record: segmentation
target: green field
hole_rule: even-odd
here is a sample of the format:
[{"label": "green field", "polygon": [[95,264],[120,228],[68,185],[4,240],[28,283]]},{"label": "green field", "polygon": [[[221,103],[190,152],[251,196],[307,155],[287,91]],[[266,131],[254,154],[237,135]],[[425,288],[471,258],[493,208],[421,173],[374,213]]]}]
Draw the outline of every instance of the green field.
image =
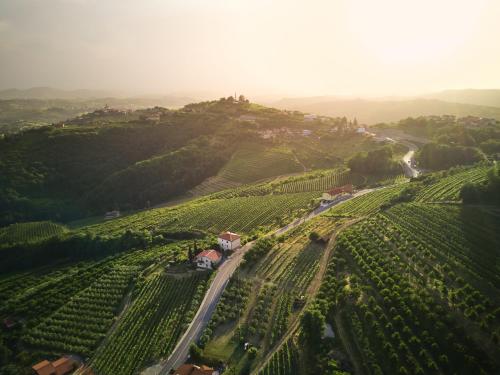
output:
[{"label": "green field", "polygon": [[300,375],[299,350],[293,340],[288,340],[279,350],[274,353],[266,365],[259,373],[259,375]]},{"label": "green field", "polygon": [[364,220],[341,234],[334,249],[335,256],[329,265],[329,274],[322,286],[320,297],[328,302],[327,320],[339,330],[339,324],[343,326],[342,330],[353,333],[344,339],[352,361],[358,364],[360,373],[454,373],[463,374],[478,373],[489,374],[498,369],[499,352],[497,343],[499,335],[498,313],[500,280],[500,269],[498,264],[499,218],[479,209],[437,205],[402,204]]},{"label": "green field", "polygon": [[203,297],[207,285],[208,273],[200,273],[180,278],[155,273],[139,283],[130,307],[126,311],[113,332],[109,335],[92,360],[91,366],[100,374],[113,375],[128,375],[136,374],[144,365],[167,357],[176,345],[177,341],[193,317]]},{"label": "green field", "polygon": [[404,187],[403,183],[398,185],[382,188],[369,193],[354,198],[348,201],[340,203],[329,210],[325,214],[325,216],[335,217],[336,216],[364,216],[378,211],[382,205],[400,193]]},{"label": "green field", "polygon": [[100,224],[82,228],[83,231],[99,234],[110,234],[120,232],[131,228],[139,230],[147,229],[153,231],[184,231],[194,229],[203,230],[217,234],[225,230],[229,230],[248,234],[258,227],[277,227],[285,220],[290,220],[289,217],[309,207],[312,201],[320,196],[316,192],[302,193],[258,196],[238,197],[226,199],[202,199],[177,206],[150,210],[113,220]]},{"label": "green field", "polygon": [[422,189],[422,190],[415,199],[420,202],[435,201],[456,201],[460,200],[459,195],[461,187],[466,183],[479,183],[485,181],[487,172],[492,167],[486,166],[480,166],[465,169],[464,171],[459,171],[448,175],[440,179],[435,183]]},{"label": "green field", "polygon": [[[221,360],[229,360],[237,373],[258,363],[271,350],[280,345],[282,339],[300,314],[303,304],[298,302],[307,300],[313,287],[313,280],[318,270],[325,248],[325,244],[312,242],[308,237],[311,228],[320,227],[319,234],[327,238],[338,224],[336,221],[325,218],[316,218],[312,222],[293,230],[264,254],[240,267],[237,278],[223,296],[223,302],[218,305],[216,312],[202,338],[205,356]],[[241,349],[242,342],[248,342],[258,348],[258,356],[254,363]],[[238,293],[232,285],[246,285]],[[251,293],[243,293],[250,286]]]},{"label": "green field", "polygon": [[11,245],[17,243],[21,243],[34,242],[49,238],[63,233],[67,230],[64,226],[48,221],[43,221],[41,222],[31,222],[15,224],[12,224],[6,227],[0,228],[0,244],[7,245]]}]

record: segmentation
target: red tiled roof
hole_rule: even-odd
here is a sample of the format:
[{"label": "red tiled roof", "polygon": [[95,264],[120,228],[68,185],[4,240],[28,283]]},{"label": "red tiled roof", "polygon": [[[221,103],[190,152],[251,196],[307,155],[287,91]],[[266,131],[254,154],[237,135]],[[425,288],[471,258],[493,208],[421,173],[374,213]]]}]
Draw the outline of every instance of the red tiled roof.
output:
[{"label": "red tiled roof", "polygon": [[56,370],[56,374],[59,375],[63,375],[73,370],[73,362],[71,359],[64,357],[61,358],[53,362],[52,363],[52,364]]},{"label": "red tiled roof", "polygon": [[231,242],[240,238],[240,237],[238,234],[227,231],[228,232],[224,232],[219,235],[219,238],[226,240],[231,241]]},{"label": "red tiled roof", "polygon": [[205,250],[200,253],[195,257],[197,258],[206,257],[215,262],[219,261],[221,257],[221,254],[215,250],[211,249],[209,250]]},{"label": "red tiled roof", "polygon": [[45,360],[44,360],[31,367],[38,375],[51,375],[55,373],[55,370],[53,366],[49,361]]},{"label": "red tiled roof", "polygon": [[344,192],[352,192],[352,184],[348,184],[340,187],[334,188],[326,192],[330,195],[335,195]]}]

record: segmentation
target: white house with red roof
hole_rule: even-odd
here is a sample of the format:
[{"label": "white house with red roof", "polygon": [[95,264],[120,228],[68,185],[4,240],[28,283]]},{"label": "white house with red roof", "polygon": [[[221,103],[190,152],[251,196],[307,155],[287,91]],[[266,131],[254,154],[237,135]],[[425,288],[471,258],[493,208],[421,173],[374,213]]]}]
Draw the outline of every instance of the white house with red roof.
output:
[{"label": "white house with red roof", "polygon": [[234,250],[240,247],[241,247],[241,238],[238,234],[227,231],[222,233],[218,236],[218,243],[221,250],[225,251],[230,250]]},{"label": "white house with red roof", "polygon": [[218,251],[211,249],[207,250],[205,250],[195,256],[194,261],[197,267],[200,268],[209,269],[213,269],[213,266],[218,264],[220,263],[222,259],[222,255]]}]

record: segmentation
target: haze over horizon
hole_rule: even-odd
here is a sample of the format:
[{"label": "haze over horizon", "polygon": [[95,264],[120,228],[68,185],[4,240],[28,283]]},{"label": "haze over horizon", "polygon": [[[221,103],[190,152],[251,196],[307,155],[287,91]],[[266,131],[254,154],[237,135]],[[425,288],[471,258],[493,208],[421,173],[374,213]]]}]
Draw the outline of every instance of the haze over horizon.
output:
[{"label": "haze over horizon", "polygon": [[364,1],[315,1],[315,6],[298,1],[213,1],[209,3],[197,0],[143,1],[54,0],[50,2],[35,0],[5,0],[0,5],[0,89],[44,86],[72,89],[79,88],[120,91],[139,94],[159,94],[200,92],[227,95],[236,91],[247,95],[304,96],[339,95],[364,96],[408,96],[450,89],[500,87],[500,47],[492,37],[500,34],[500,3],[490,0],[468,1],[406,1],[384,0],[376,2]]}]

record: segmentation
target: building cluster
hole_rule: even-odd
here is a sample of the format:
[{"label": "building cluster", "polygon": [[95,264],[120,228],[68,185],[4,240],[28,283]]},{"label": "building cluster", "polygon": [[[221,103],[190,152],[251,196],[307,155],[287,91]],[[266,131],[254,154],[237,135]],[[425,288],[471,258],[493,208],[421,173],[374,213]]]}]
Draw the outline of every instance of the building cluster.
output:
[{"label": "building cluster", "polygon": [[456,121],[457,124],[466,127],[478,127],[495,125],[497,121],[495,119],[479,117],[471,116],[465,116],[467,117],[458,118]]},{"label": "building cluster", "polygon": [[227,231],[220,234],[218,238],[219,251],[212,249],[208,249],[201,252],[194,257],[194,263],[198,269],[212,269],[219,264],[222,260],[223,254],[227,254],[228,252],[238,250],[241,246],[241,236],[237,234],[232,232]]},{"label": "building cluster", "polygon": [[354,191],[351,183],[346,185],[342,186],[331,189],[327,191],[322,194],[321,202],[321,206],[328,206],[334,203],[350,197]]}]

